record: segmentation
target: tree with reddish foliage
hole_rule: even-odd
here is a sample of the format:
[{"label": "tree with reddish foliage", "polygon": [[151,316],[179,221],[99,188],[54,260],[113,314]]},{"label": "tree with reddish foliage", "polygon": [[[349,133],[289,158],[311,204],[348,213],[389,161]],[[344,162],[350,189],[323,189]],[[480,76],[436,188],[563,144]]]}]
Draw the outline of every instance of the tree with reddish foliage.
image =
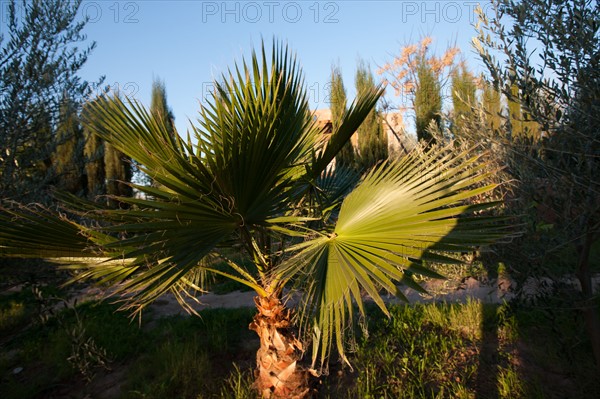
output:
[{"label": "tree with reddish foliage", "polygon": [[433,38],[425,37],[417,44],[408,45],[403,47],[400,54],[391,61],[383,65],[377,72],[384,77],[384,83],[394,88],[394,95],[400,98],[398,108],[401,112],[414,111],[417,138],[431,144],[434,140],[429,129],[430,123],[435,123],[440,129],[442,116],[442,91],[448,82],[454,63],[455,58],[459,52],[458,47],[449,47],[440,58],[430,54],[429,50]]}]

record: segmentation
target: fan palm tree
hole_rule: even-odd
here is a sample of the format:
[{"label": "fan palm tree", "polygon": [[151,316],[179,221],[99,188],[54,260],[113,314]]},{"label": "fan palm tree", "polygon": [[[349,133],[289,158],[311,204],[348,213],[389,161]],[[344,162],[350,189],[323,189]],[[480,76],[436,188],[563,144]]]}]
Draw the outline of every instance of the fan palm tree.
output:
[{"label": "fan palm tree", "polygon": [[[494,218],[474,214],[495,204],[467,205],[465,200],[495,188],[482,183],[489,172],[466,153],[452,155],[442,150],[417,151],[399,160],[382,163],[357,180],[354,172],[328,166],[379,99],[382,88],[363,92],[344,115],[342,122],[326,141],[312,117],[297,63],[286,47],[275,42],[270,55],[264,49],[230,71],[217,86],[211,103],[201,109],[201,119],[185,140],[171,133],[166,122],[133,101],[104,97],[92,103],[87,128],[137,162],[158,185],[133,187],[145,196],[117,198],[130,209],[105,209],[68,195],[57,195],[69,212],[55,213],[41,208],[5,207],[0,219],[0,250],[4,256],[33,256],[65,260],[76,271],[75,280],[88,279],[113,286],[112,295],[122,295],[123,307],[138,312],[162,294],[170,292],[192,312],[189,300],[205,290],[203,275],[214,273],[253,288],[257,313],[250,326],[260,337],[255,376],[258,392],[265,398],[308,397],[308,373],[324,365],[333,347],[344,360],[344,336],[356,306],[363,313],[363,298],[366,294],[387,314],[382,294],[389,293],[405,299],[399,286],[403,284],[421,291],[413,276],[442,277],[426,267],[425,261],[458,262],[448,254],[491,243],[504,235],[506,228]],[[294,312],[286,307],[286,295],[293,286],[302,298]],[[306,367],[299,364],[308,341],[312,341],[312,366]],[[242,248],[253,266],[230,257],[231,248]],[[216,260],[227,266],[215,268]]]}]

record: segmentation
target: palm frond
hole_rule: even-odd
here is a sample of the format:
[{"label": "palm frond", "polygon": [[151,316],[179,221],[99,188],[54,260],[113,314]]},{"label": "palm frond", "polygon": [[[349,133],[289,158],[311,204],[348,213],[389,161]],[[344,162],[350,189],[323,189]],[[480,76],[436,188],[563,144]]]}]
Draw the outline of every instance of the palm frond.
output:
[{"label": "palm frond", "polygon": [[[117,198],[121,203],[130,205],[130,210],[102,209],[92,203],[74,198],[61,198],[87,219],[99,221],[84,238],[96,233],[112,239],[99,244],[92,242],[92,249],[102,260],[83,261],[86,257],[79,256],[75,266],[81,269],[79,277],[96,279],[104,283],[116,285],[116,293],[126,294],[131,303],[141,308],[162,294],[182,285],[214,249],[237,238],[246,239],[248,246],[257,246],[253,234],[262,229],[272,234],[295,235],[309,219],[304,215],[287,214],[292,196],[296,195],[295,182],[304,177],[320,133],[311,117],[301,75],[294,56],[283,46],[273,43],[270,63],[264,46],[260,56],[254,53],[250,61],[234,68],[217,88],[213,102],[201,110],[202,119],[199,127],[194,129],[198,147],[173,134],[138,102],[105,95],[86,106],[83,121],[89,130],[140,164],[142,169],[158,184],[154,187],[134,186],[147,198]],[[47,227],[30,248],[16,249],[16,243],[1,242],[4,252],[12,244],[15,253],[26,252],[45,240],[70,234],[75,237],[87,228],[83,226],[72,226],[70,231],[61,231],[70,226],[68,222],[52,225],[38,217],[34,220],[26,220],[8,235],[16,238],[22,229],[33,231],[41,226]],[[261,293],[262,287],[231,264],[232,272],[225,276],[242,281]],[[84,239],[73,244],[75,254],[79,255],[83,247]]]},{"label": "palm frond", "polygon": [[332,215],[336,216],[340,206],[344,199],[358,183],[361,177],[359,172],[352,168],[337,165],[335,169],[331,168],[325,170],[316,181],[315,186],[315,199],[318,203],[318,207],[323,213],[323,218],[327,221]]},{"label": "palm frond", "polygon": [[465,200],[494,189],[494,185],[480,185],[489,173],[475,165],[476,160],[466,152],[453,157],[445,156],[442,148],[422,155],[415,152],[401,160],[384,164],[371,171],[358,186],[344,200],[334,229],[289,249],[299,252],[282,265],[278,271],[287,279],[297,279],[306,291],[305,318],[318,338],[314,346],[313,366],[319,358],[322,365],[334,341],[340,355],[345,356],[342,337],[352,314],[355,303],[362,312],[363,294],[367,294],[387,315],[387,311],[381,290],[404,299],[397,285],[402,284],[419,289],[412,275],[417,274],[440,278],[441,276],[425,267],[423,261],[457,262],[448,252],[469,250],[477,246],[489,244],[507,235],[507,228],[502,218],[490,216],[482,217],[472,214],[495,205],[491,203],[476,205],[465,204]]},{"label": "palm frond", "polygon": [[331,163],[335,157],[341,150],[344,145],[349,141],[351,137],[357,130],[371,110],[373,109],[384,91],[384,87],[377,87],[371,90],[366,90],[358,94],[358,97],[354,100],[349,109],[345,111],[338,129],[332,132],[331,136],[327,142],[324,149],[317,154],[316,160],[311,167],[311,173],[314,178],[318,178],[321,174]]},{"label": "palm frond", "polygon": [[71,220],[65,215],[39,205],[26,206],[14,203],[0,206],[0,256],[9,257],[51,258],[60,257],[98,257],[97,247],[109,244],[115,240],[113,237]]},{"label": "palm frond", "polygon": [[214,99],[208,106],[202,108],[200,126],[195,132],[207,166],[213,174],[215,187],[225,196],[231,199],[234,211],[241,216],[247,225],[264,225],[267,219],[283,214],[289,205],[291,183],[300,177],[319,133],[312,120],[305,92],[302,88],[302,78],[295,59],[287,50],[274,44],[270,64],[264,48],[261,57],[254,53],[249,64],[245,62],[217,84]]},{"label": "palm frond", "polygon": [[[171,134],[168,129],[138,102],[131,100],[123,100],[117,96],[111,98],[104,96],[89,104],[84,115],[83,121],[87,128],[125,154],[138,162],[142,171],[148,174],[154,181],[186,198],[193,200],[212,190],[212,177],[209,171],[195,154],[189,152],[189,148],[179,136]],[[204,198],[205,202],[211,198]]]}]

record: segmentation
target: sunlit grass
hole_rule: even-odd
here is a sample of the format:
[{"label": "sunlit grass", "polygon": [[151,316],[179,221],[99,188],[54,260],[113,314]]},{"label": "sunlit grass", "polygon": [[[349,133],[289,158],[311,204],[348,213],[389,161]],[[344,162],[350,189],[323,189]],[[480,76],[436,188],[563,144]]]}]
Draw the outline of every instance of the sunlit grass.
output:
[{"label": "sunlit grass", "polygon": [[10,301],[6,307],[0,310],[0,332],[3,332],[9,330],[22,323],[24,318],[26,315],[26,310],[25,305],[21,302],[14,301]]},{"label": "sunlit grass", "polygon": [[483,321],[483,306],[478,300],[468,299],[466,303],[462,304],[449,304],[442,306],[427,306],[423,307],[423,312],[425,320],[439,327],[463,334],[464,337],[473,341],[481,339],[481,332]]},{"label": "sunlit grass", "polygon": [[[574,321],[565,316],[556,329],[539,311],[525,309],[515,310],[509,305],[484,304],[471,300],[463,304],[421,304],[391,307],[392,318],[388,319],[372,306],[367,313],[368,335],[357,326],[357,340],[350,358],[354,370],[333,361],[329,375],[323,375],[317,385],[319,398],[343,399],[386,398],[460,398],[469,399],[491,397],[502,399],[561,397],[594,398],[599,389],[589,373],[593,364],[590,353],[580,342],[581,334],[573,327]],[[77,308],[86,330],[99,346],[105,349],[112,361],[110,367],[123,370],[120,395],[113,399],[143,398],[240,399],[256,397],[252,388],[255,351],[259,341],[247,327],[254,313],[252,308],[201,311],[202,317],[169,317],[155,321],[150,328],[131,323],[126,314],[115,312],[115,305],[87,303]],[[69,340],[61,326],[51,320],[44,326],[34,326],[16,340],[5,337],[0,364],[2,398],[24,399],[52,396],[58,387],[81,385],[81,377],[66,360],[69,355]],[[4,313],[19,314],[21,307],[5,300]],[[577,344],[567,356],[561,340]],[[63,316],[67,326],[76,321],[67,309]],[[18,366],[24,369],[18,374],[12,373]],[[88,389],[94,393],[93,382]],[[548,369],[553,377],[548,379]]]},{"label": "sunlit grass", "polygon": [[[243,392],[250,389],[247,376],[233,365],[238,356],[244,359],[253,359],[253,353],[258,347],[258,342],[253,333],[246,326],[251,322],[253,309],[242,309],[202,311],[202,318],[190,318],[172,317],[161,320],[149,334],[155,344],[149,347],[131,366],[122,398],[211,398],[215,395],[224,395],[231,390],[235,392]],[[247,341],[255,344],[255,348],[248,348]]]}]

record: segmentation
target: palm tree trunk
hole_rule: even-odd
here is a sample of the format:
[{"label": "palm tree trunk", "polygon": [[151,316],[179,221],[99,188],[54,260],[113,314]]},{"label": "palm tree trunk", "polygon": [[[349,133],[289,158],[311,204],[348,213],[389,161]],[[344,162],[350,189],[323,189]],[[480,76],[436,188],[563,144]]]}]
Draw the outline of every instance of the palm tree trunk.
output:
[{"label": "palm tree trunk", "polygon": [[257,353],[257,368],[255,372],[255,386],[263,398],[274,399],[301,399],[310,397],[309,374],[307,370],[298,364],[303,354],[303,345],[296,337],[292,330],[291,311],[284,306],[277,295],[270,297],[254,297],[258,313],[248,328],[258,333],[260,340],[260,347]]}]

